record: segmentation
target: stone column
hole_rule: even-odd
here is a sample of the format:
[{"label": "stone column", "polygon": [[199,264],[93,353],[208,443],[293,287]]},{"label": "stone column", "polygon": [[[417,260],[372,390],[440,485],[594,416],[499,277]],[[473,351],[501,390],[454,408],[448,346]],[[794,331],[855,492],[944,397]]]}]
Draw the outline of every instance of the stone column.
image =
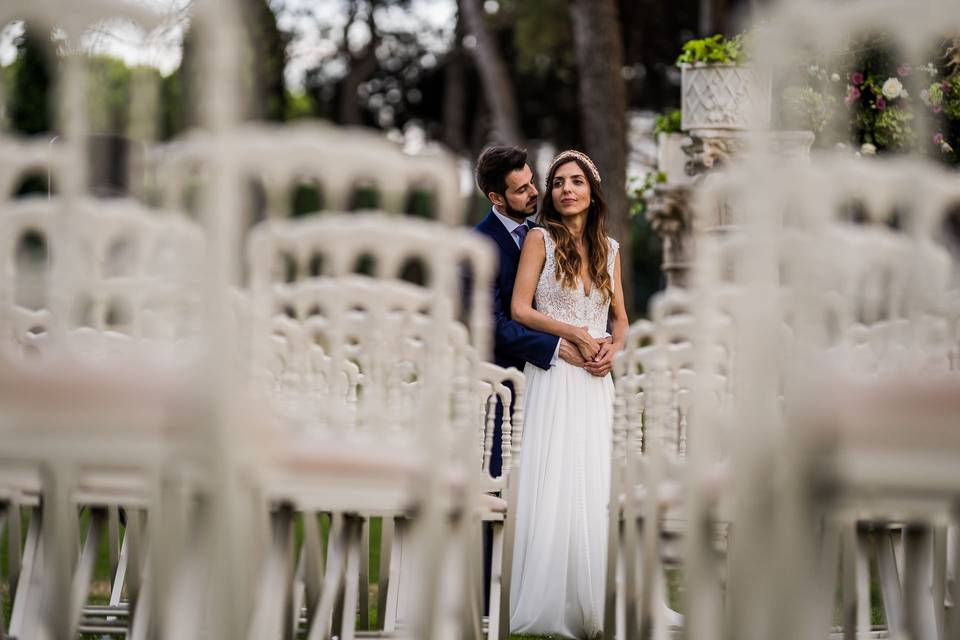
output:
[{"label": "stone column", "polygon": [[[668,287],[686,287],[690,285],[689,272],[694,256],[695,236],[691,203],[693,190],[712,173],[727,165],[746,149],[749,142],[779,158],[808,158],[815,135],[809,131],[772,131],[766,132],[716,129],[696,129],[690,131],[684,145],[684,151],[687,157],[686,167],[687,181],[657,185],[647,213],[650,224],[663,241],[663,269]],[[707,232],[719,230],[731,223],[731,216],[736,214],[720,206],[714,214],[714,219],[698,220],[697,232]]]}]

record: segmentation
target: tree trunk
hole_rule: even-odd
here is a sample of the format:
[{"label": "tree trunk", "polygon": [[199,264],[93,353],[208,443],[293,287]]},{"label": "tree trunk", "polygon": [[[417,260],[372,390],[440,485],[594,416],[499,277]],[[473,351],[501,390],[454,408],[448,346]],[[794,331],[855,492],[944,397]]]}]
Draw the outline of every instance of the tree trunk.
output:
[{"label": "tree trunk", "polygon": [[626,88],[621,72],[623,64],[623,49],[616,0],[571,0],[571,18],[579,80],[579,97],[583,135],[587,152],[597,165],[603,180],[603,190],[609,206],[608,233],[620,242],[622,280],[628,312],[633,302],[631,230],[626,189],[626,166],[627,152],[626,129]]},{"label": "tree trunk", "polygon": [[494,121],[494,137],[497,142],[508,144],[522,144],[524,138],[520,129],[517,102],[507,67],[502,58],[492,35],[487,28],[479,0],[459,0],[458,5],[467,32],[475,37],[476,43],[472,50],[481,80],[482,87]]},{"label": "tree trunk", "polygon": [[466,152],[466,82],[465,75],[466,71],[465,56],[461,43],[464,33],[462,16],[458,15],[455,33],[455,41],[447,58],[445,69],[445,86],[443,100],[443,139],[446,145],[458,153]]},{"label": "tree trunk", "polygon": [[371,36],[371,40],[360,55],[354,55],[350,53],[347,34],[356,14],[356,5],[351,2],[351,10],[349,19],[344,27],[343,34],[343,47],[350,55],[350,64],[345,77],[341,80],[338,114],[338,122],[343,125],[363,125],[363,116],[358,95],[358,90],[361,84],[377,71],[379,63],[376,54],[376,49],[380,41],[380,35],[373,16],[375,7],[371,3],[367,17],[367,21]]}]

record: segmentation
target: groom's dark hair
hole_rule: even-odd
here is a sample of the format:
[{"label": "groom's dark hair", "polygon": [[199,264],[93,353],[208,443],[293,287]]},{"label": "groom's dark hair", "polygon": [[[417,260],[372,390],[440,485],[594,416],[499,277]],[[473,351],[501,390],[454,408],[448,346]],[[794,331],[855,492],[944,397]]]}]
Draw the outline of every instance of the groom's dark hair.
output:
[{"label": "groom's dark hair", "polygon": [[492,146],[483,151],[477,161],[476,174],[476,184],[485,197],[490,192],[504,194],[506,190],[505,177],[513,171],[523,169],[527,162],[527,150],[514,146]]}]

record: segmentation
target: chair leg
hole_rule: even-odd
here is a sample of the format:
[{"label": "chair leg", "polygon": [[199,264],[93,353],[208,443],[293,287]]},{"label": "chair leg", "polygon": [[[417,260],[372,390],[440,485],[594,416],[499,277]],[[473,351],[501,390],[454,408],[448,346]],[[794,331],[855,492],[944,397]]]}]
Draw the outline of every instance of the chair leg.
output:
[{"label": "chair leg", "polygon": [[359,618],[358,629],[366,631],[370,629],[369,621],[370,615],[369,589],[370,579],[370,518],[361,518],[360,523],[361,530],[360,534],[359,563]]},{"label": "chair leg", "polygon": [[488,640],[499,640],[503,635],[502,629],[504,593],[503,585],[504,577],[504,522],[493,522],[491,527],[492,537],[491,570],[490,574],[489,597],[490,606],[488,617],[488,631],[487,636]]},{"label": "chair leg", "polygon": [[44,533],[42,542],[44,549],[42,591],[42,603],[39,611],[41,624],[53,638],[69,638],[77,634],[72,624],[72,577],[76,568],[79,543],[79,513],[69,496],[73,473],[71,469],[45,469],[43,511]]},{"label": "chair leg", "polygon": [[874,534],[877,556],[881,591],[888,630],[892,637],[903,632],[903,599],[899,574],[895,554],[893,535],[893,530],[886,529]]},{"label": "chair leg", "polygon": [[335,513],[328,537],[326,564],[320,601],[316,613],[309,624],[308,640],[329,640],[331,636],[331,629],[336,607],[342,591],[341,587],[345,570],[346,540],[342,517]]},{"label": "chair leg", "polygon": [[960,542],[960,534],[958,534],[955,511],[953,522],[949,527],[947,536],[948,548],[947,556],[948,572],[947,578],[948,582],[947,594],[948,602],[947,613],[945,623],[946,631],[945,638],[960,638],[960,598],[960,593],[956,592],[959,588],[957,580],[960,575],[960,550],[958,546]]},{"label": "chair leg", "polygon": [[513,573],[513,558],[515,546],[516,530],[516,520],[512,502],[506,516],[504,526],[503,558],[501,563],[502,567],[501,574],[501,595],[499,609],[498,640],[508,640],[510,633],[510,602]]},{"label": "chair leg", "polygon": [[306,588],[305,584],[306,572],[306,555],[305,548],[302,546],[297,554],[297,561],[295,567],[292,589],[292,596],[290,616],[291,628],[290,633],[292,637],[297,637],[299,631],[300,617],[300,613],[304,606],[306,598]]},{"label": "chair leg", "polygon": [[917,640],[936,640],[937,631],[934,621],[934,606],[931,588],[932,578],[932,537],[929,525],[908,525],[904,530],[904,604],[905,624],[910,638]]},{"label": "chair leg", "polygon": [[358,516],[349,516],[345,519],[347,540],[343,601],[341,614],[342,618],[340,626],[340,640],[354,640],[355,634],[359,587],[360,583],[361,542],[364,520]]},{"label": "chair leg", "polygon": [[77,568],[73,576],[71,589],[69,629],[75,635],[81,619],[83,607],[86,602],[97,557],[104,531],[107,525],[108,514],[106,508],[96,507],[90,510],[90,518],[86,537]]},{"label": "chair leg", "polygon": [[141,589],[145,554],[145,543],[141,509],[128,509],[126,527],[124,538],[125,543],[129,538],[127,562],[125,574],[129,607],[131,612],[135,610]]},{"label": "chair leg", "polygon": [[932,589],[934,602],[936,631],[938,640],[945,640],[945,607],[947,583],[947,539],[948,531],[947,526],[936,526],[933,531],[932,570]]},{"label": "chair leg", "polygon": [[316,512],[305,512],[303,516],[304,528],[304,582],[307,606],[307,620],[312,620],[317,610],[321,595],[322,578],[324,573],[324,563],[322,551],[322,543]]},{"label": "chair leg", "polygon": [[128,640],[147,640],[149,634],[152,600],[152,581],[147,581],[144,585],[136,604],[135,608],[131,610],[131,617],[129,621],[128,636]]},{"label": "chair leg", "polygon": [[388,515],[382,518],[381,528],[380,557],[378,583],[377,630],[385,630],[387,599],[393,569],[392,558],[392,552],[394,539],[395,519]]},{"label": "chair leg", "polygon": [[[9,502],[0,502],[0,537],[1,539],[3,534],[7,527],[11,506]],[[0,612],[0,640],[6,640],[6,630],[7,626],[5,614],[1,609]]]},{"label": "chair leg", "polygon": [[845,640],[858,640],[868,636],[870,625],[869,615],[870,611],[869,568],[867,549],[867,533],[851,523],[844,529],[842,558],[843,566],[843,631]]},{"label": "chair leg", "polygon": [[383,632],[392,633],[397,630],[399,611],[399,587],[400,589],[403,546],[403,541],[405,534],[406,524],[402,519],[398,519],[394,524],[389,556],[389,580],[386,593],[384,608],[384,617]]},{"label": "chair leg", "polygon": [[[111,583],[115,582],[116,576],[119,569],[121,550],[119,507],[115,505],[108,506],[108,523],[107,527],[108,541],[108,555],[110,566],[110,571]],[[111,592],[111,600],[113,594]]]},{"label": "chair leg", "polygon": [[273,516],[273,533],[264,571],[248,636],[251,640],[279,640],[290,637],[291,629],[287,615],[291,608],[289,591],[292,587],[292,579],[287,570],[290,561],[292,533],[292,509],[288,506],[281,506]]},{"label": "chair leg", "polygon": [[616,498],[611,491],[611,500],[609,509],[607,554],[605,582],[604,617],[604,640],[612,640],[616,637],[618,590],[618,570],[620,555],[620,546],[622,531],[621,527],[620,510],[617,504],[612,501]]},{"label": "chair leg", "polygon": [[42,511],[40,507],[32,507],[23,554],[23,559],[13,599],[13,604],[10,623],[10,635],[14,637],[23,637],[28,608],[35,604],[38,597],[39,563],[42,552]]},{"label": "chair leg", "polygon": [[20,505],[16,500],[12,500],[8,505],[9,510],[7,516],[8,544],[7,555],[8,563],[8,591],[11,601],[15,599],[21,568],[22,557],[21,542],[21,514]]}]

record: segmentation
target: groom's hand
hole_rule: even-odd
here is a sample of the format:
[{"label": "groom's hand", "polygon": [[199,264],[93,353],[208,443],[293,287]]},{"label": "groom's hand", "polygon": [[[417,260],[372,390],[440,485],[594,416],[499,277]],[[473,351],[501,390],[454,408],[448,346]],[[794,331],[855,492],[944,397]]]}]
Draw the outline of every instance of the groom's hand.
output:
[{"label": "groom's hand", "polygon": [[558,357],[562,360],[576,367],[583,368],[586,362],[578,350],[573,344],[562,338],[561,337],[560,342]]},{"label": "groom's hand", "polygon": [[595,358],[592,360],[585,362],[584,367],[585,370],[595,376],[602,377],[608,374],[611,370],[615,353],[612,344],[612,338],[609,337],[600,342],[600,350]]}]

